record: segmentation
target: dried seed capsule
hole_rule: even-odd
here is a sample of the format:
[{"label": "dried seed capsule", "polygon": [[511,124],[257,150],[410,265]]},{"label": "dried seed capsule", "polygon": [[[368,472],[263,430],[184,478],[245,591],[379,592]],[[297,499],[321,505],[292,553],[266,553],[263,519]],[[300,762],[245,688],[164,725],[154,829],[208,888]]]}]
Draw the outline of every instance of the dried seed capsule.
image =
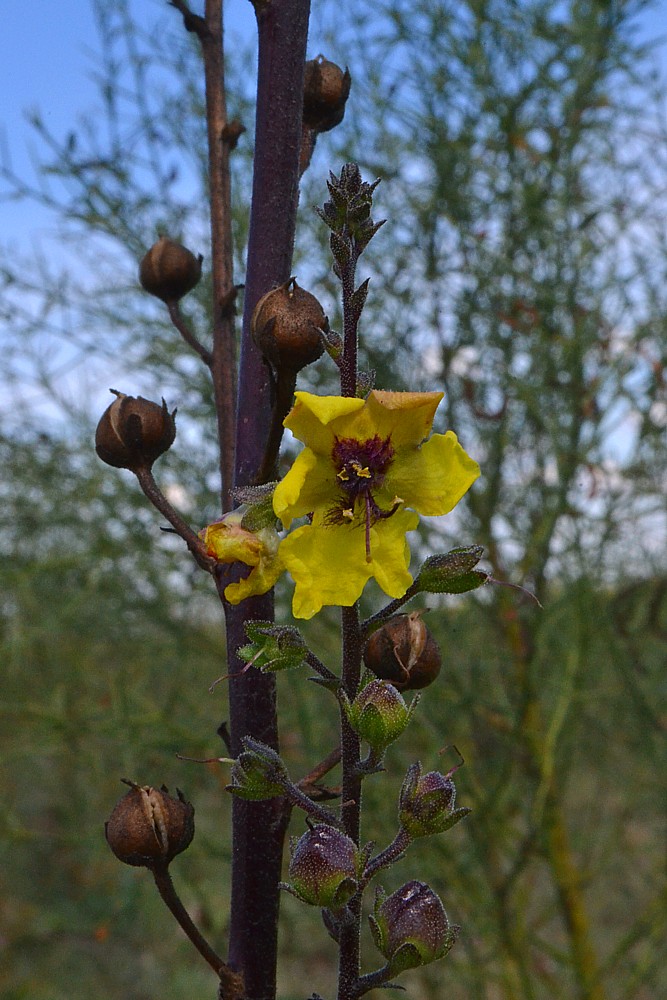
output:
[{"label": "dried seed capsule", "polygon": [[142,287],[148,292],[166,302],[176,302],[194,288],[200,280],[203,258],[201,254],[197,257],[185,247],[175,241],[163,236],[150,248],[141,261],[139,275]]},{"label": "dried seed capsule", "polygon": [[303,118],[304,125],[316,132],[324,132],[330,130],[340,123],[344,116],[346,102],[350,92],[351,78],[347,67],[344,72],[339,66],[320,55],[305,63]]},{"label": "dried seed capsule", "polygon": [[442,663],[439,647],[427,629],[422,619],[420,611],[393,616],[368,639],[363,653],[365,665],[378,677],[389,680],[400,691],[420,689],[430,685],[438,676]]},{"label": "dried seed capsule", "polygon": [[328,331],[328,320],[318,300],[310,293],[299,287],[293,277],[287,282],[268,292],[259,300],[253,314],[251,326],[253,339],[267,359],[276,369],[297,372],[302,368],[318,359],[325,350],[321,331]]},{"label": "dried seed capsule", "polygon": [[106,463],[114,467],[128,469],[135,472],[141,469],[150,468],[159,456],[169,449],[175,438],[175,410],[170,414],[163,399],[161,405],[140,397],[133,397],[111,390],[117,397],[103,414],[96,429],[95,442],[97,455]]},{"label": "dried seed capsule", "polygon": [[150,867],[156,863],[169,864],[174,857],[188,847],[194,837],[194,808],[178,790],[178,798],[172,798],[164,786],[160,789],[127,782],[132,788],[116,805],[105,827],[106,839],[113,852],[120,860],[129,865]]}]

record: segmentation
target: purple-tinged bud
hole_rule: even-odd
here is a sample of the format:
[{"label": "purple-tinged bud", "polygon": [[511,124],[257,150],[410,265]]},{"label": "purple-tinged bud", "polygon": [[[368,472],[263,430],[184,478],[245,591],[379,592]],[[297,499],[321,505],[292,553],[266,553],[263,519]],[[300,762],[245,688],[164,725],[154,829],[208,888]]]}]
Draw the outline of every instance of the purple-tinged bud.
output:
[{"label": "purple-tinged bud", "polygon": [[167,303],[178,301],[198,284],[200,279],[203,259],[201,255],[197,257],[189,250],[175,241],[163,236],[147,251],[140,264],[140,281],[143,289]]},{"label": "purple-tinged bud", "polygon": [[376,676],[389,680],[400,691],[419,689],[428,686],[437,678],[441,668],[441,655],[437,644],[430,634],[421,617],[422,612],[415,612],[394,616],[368,638],[364,651],[364,663]]},{"label": "purple-tinged bud", "polygon": [[411,838],[416,838],[444,832],[452,827],[470,812],[469,808],[454,809],[456,789],[451,776],[432,771],[422,776],[420,763],[416,763],[409,768],[401,790],[399,801],[399,818],[401,825]]},{"label": "purple-tinged bud", "polygon": [[324,343],[321,331],[328,331],[328,320],[317,298],[299,286],[294,278],[290,278],[287,282],[271,290],[260,299],[253,313],[251,327],[253,339],[264,355],[274,368],[297,372],[307,365],[317,360],[324,353]]},{"label": "purple-tinged bud", "polygon": [[360,854],[353,840],[333,827],[322,823],[309,830],[291,845],[291,858],[288,870],[289,883],[283,886],[304,902],[313,905],[334,910],[342,908],[357,890],[360,865]]},{"label": "purple-tinged bud", "polygon": [[158,864],[168,865],[174,857],[188,847],[194,837],[194,807],[177,791],[178,798],[171,797],[165,787],[158,789],[148,786],[140,786],[128,781],[132,788],[116,805],[105,827],[106,839],[113,852],[120,860],[129,865],[151,867]]},{"label": "purple-tinged bud", "polygon": [[346,714],[351,727],[360,737],[366,741],[375,753],[380,754],[401,735],[407,725],[416,704],[415,698],[409,708],[399,692],[393,685],[381,680],[372,680],[359,691],[351,705],[345,698],[343,702]]},{"label": "purple-tinged bud", "polygon": [[306,127],[320,133],[331,130],[343,120],[346,102],[350,92],[351,78],[347,67],[344,72],[339,66],[320,55],[315,59],[307,61],[305,65],[304,82],[303,122]]},{"label": "purple-tinged bud", "polygon": [[141,469],[150,469],[156,459],[171,447],[176,435],[175,417],[176,409],[170,414],[163,399],[161,405],[141,397],[132,397],[111,389],[117,397],[104,412],[97,426],[95,438],[96,452],[101,460],[114,467],[128,469],[135,472]]},{"label": "purple-tinged bud", "polygon": [[455,942],[459,927],[450,925],[441,900],[428,885],[412,879],[387,898],[381,886],[377,888],[374,913],[369,919],[376,946],[388,961],[392,975],[432,962],[444,956]]}]

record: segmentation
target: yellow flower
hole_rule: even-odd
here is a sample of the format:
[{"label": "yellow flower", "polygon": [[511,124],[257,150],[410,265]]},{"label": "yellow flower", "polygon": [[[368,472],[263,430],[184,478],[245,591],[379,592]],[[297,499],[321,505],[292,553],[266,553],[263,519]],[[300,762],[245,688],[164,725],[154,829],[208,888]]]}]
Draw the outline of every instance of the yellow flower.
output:
[{"label": "yellow flower", "polygon": [[479,475],[479,466],[465,452],[452,432],[432,435],[426,442],[442,393],[404,393],[372,391],[366,400],[352,397],[321,397],[297,391],[295,404],[284,423],[306,446],[274,492],[274,511],[288,529],[295,518],[311,514],[312,522],[294,530],[280,544],[280,557],[296,583],[293,607],[295,617],[310,618],[327,604],[352,606],[372,576],[390,597],[401,597],[413,581],[408,569],[410,554],[405,535],[417,527],[419,515],[443,515],[452,510]]},{"label": "yellow flower", "polygon": [[224,596],[232,604],[236,605],[249,596],[264,594],[273,587],[284,568],[278,552],[280,539],[274,527],[265,527],[253,532],[241,527],[246,508],[240,507],[205,528],[199,533],[207,548],[208,554],[222,563],[241,562],[252,568],[248,576],[238,582],[229,584],[225,589]]}]

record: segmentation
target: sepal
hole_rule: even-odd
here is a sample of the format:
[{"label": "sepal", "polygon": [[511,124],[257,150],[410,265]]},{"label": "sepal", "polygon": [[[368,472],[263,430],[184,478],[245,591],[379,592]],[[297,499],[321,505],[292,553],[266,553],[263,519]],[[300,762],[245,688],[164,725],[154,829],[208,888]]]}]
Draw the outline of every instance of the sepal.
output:
[{"label": "sepal", "polygon": [[275,672],[298,667],[305,663],[308,650],[299,630],[292,626],[277,625],[268,621],[248,621],[245,626],[246,635],[251,640],[249,644],[239,648],[237,654],[243,661],[256,667],[264,673]]},{"label": "sepal", "polygon": [[279,754],[272,748],[250,737],[246,737],[241,741],[245,749],[234,762],[231,771],[232,782],[225,789],[240,798],[250,801],[260,801],[284,795],[289,779],[286,768]]}]

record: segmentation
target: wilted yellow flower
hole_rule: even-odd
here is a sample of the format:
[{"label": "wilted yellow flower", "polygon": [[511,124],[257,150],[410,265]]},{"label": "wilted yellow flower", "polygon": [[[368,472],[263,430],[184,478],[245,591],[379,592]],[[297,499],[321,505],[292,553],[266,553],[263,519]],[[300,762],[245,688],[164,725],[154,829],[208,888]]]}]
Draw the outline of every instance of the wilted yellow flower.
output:
[{"label": "wilted yellow flower", "polygon": [[240,507],[205,528],[199,533],[206,546],[208,555],[223,563],[241,562],[252,567],[250,574],[239,582],[231,583],[225,588],[224,596],[232,604],[238,604],[247,597],[266,593],[273,586],[284,569],[279,553],[279,537],[274,527],[265,527],[253,532],[244,528],[242,524],[245,508]]}]

